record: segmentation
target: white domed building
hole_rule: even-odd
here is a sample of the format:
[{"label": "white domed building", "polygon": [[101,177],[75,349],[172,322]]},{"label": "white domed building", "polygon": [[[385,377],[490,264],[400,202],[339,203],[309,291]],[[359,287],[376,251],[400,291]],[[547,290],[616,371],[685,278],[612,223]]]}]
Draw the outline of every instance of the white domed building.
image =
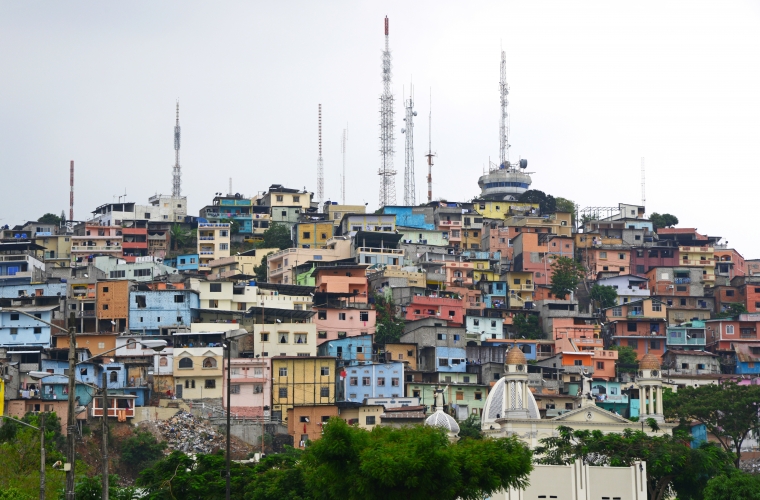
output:
[{"label": "white domed building", "polygon": [[455,419],[443,411],[443,391],[439,389],[435,391],[435,404],[436,404],[434,413],[425,420],[425,426],[438,427],[445,430],[450,441],[457,441],[460,428]]},{"label": "white domed building", "polygon": [[[593,400],[585,395],[590,392],[591,377],[584,377],[582,394],[576,401],[576,408],[552,419],[541,419],[536,402],[528,386],[527,360],[521,350],[514,345],[508,352],[505,359],[505,374],[492,388],[486,400],[481,421],[481,428],[485,435],[496,438],[500,437],[515,436],[533,448],[539,446],[541,439],[558,435],[557,427],[566,426],[576,429],[599,430],[605,433],[622,433],[625,428],[641,430],[641,423],[628,421],[621,416],[596,406]],[[647,368],[645,372],[647,385],[656,388],[650,391],[656,395],[658,369]],[[659,433],[671,433],[674,425],[662,423]],[[651,366],[652,360],[642,358],[642,366]],[[651,432],[648,427],[644,429],[647,433]]]}]

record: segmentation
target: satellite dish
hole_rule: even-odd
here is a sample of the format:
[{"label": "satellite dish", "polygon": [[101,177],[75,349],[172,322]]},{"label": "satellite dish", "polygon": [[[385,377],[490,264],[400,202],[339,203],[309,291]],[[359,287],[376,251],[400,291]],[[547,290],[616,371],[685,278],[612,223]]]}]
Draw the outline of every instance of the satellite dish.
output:
[{"label": "satellite dish", "polygon": [[519,167],[523,169],[526,169],[528,165],[528,163],[527,159],[520,159],[519,163]]},{"label": "satellite dish", "polygon": [[402,134],[406,132],[406,129],[404,128],[402,128],[401,131]]},{"label": "satellite dish", "polygon": [[413,111],[413,116],[417,116],[417,112],[415,111]]}]

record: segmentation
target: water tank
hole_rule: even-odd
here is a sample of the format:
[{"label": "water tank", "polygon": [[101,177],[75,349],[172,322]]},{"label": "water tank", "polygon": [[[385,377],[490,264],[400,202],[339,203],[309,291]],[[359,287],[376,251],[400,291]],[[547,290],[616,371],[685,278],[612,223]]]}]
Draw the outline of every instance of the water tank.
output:
[{"label": "water tank", "polygon": [[256,281],[254,280],[250,280],[249,282],[249,286],[254,286],[255,288],[256,284]]}]

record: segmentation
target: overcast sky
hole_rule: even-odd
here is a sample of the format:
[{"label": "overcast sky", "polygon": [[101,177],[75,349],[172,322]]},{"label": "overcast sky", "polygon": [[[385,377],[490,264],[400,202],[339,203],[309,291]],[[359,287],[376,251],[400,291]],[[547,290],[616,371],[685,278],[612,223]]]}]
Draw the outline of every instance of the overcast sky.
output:
[{"label": "overcast sky", "polygon": [[414,81],[416,106],[415,149],[418,201],[424,200],[430,88],[432,92],[434,171],[434,198],[466,201],[478,194],[477,180],[490,160],[499,158],[499,80],[500,46],[506,51],[510,102],[512,158],[528,158],[534,188],[576,201],[581,207],[641,202],[640,163],[645,156],[647,212],[674,213],[684,226],[724,238],[747,258],[760,257],[760,234],[754,226],[760,128],[760,3],[756,2],[498,2],[230,2],[0,2],[0,166],[1,170],[0,223],[13,224],[68,209],[68,164],[76,161],[75,219],[83,219],[96,207],[126,193],[129,201],[144,203],[155,193],[171,194],[175,100],[181,107],[183,188],[192,214],[211,201],[215,192],[227,192],[230,176],[234,191],[250,196],[274,183],[316,191],[317,106],[322,103],[326,198],[340,200],[341,132],[348,125],[347,202],[377,208],[379,185],[379,104],[384,15],[389,15],[396,111],[397,201],[403,202],[402,92]]}]

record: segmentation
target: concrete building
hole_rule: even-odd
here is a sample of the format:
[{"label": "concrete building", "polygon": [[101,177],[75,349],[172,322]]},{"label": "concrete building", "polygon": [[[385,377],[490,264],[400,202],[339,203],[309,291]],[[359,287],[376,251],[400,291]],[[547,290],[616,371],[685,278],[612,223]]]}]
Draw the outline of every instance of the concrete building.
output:
[{"label": "concrete building", "polygon": [[199,266],[198,270],[201,272],[210,272],[210,262],[216,260],[230,256],[230,248],[231,236],[229,223],[208,223],[198,222],[198,241],[197,245],[199,257]]},{"label": "concrete building", "polygon": [[399,361],[383,363],[372,363],[345,367],[344,370],[346,374],[343,378],[343,393],[347,401],[360,402],[369,398],[396,398],[405,396],[404,385],[404,363]]},{"label": "concrete building", "polygon": [[[364,214],[366,211],[366,205],[341,205],[336,202],[325,202],[323,206],[323,212],[325,215],[327,220],[331,221],[337,227],[339,226],[344,216],[348,214]],[[387,214],[391,212],[383,212]],[[386,208],[392,208],[391,206]]]},{"label": "concrete building", "polygon": [[295,277],[292,270],[300,264],[310,261],[321,261],[326,262],[346,259],[351,257],[351,252],[352,242],[350,238],[334,238],[328,242],[326,249],[314,249],[292,248],[281,250],[274,254],[267,256],[268,276],[267,282],[277,284],[291,284],[295,283]]},{"label": "concrete building", "polygon": [[641,277],[629,274],[620,276],[614,276],[597,280],[595,285],[604,286],[609,286],[615,289],[617,294],[616,303],[621,304],[626,303],[650,296],[650,291],[648,287],[648,279]]},{"label": "concrete building", "polygon": [[610,336],[612,341],[615,345],[627,345],[637,351],[638,358],[642,359],[644,355],[651,353],[661,358],[667,348],[666,343],[666,308],[662,302],[653,298],[645,298],[637,301],[608,308],[602,310],[608,323],[606,334]]},{"label": "concrete building", "polygon": [[340,235],[346,235],[357,232],[388,232],[393,233],[396,229],[396,220],[395,215],[373,214],[345,214],[342,219],[340,225]]},{"label": "concrete building", "polygon": [[160,277],[175,274],[179,271],[175,268],[167,265],[151,256],[136,257],[132,262],[125,261],[121,257],[107,256],[97,256],[92,259],[93,266],[104,273],[106,279],[126,279],[137,282],[150,282]]},{"label": "concrete building", "polygon": [[294,225],[293,230],[293,240],[295,248],[323,248],[332,237],[335,226],[331,221],[319,221],[315,222],[300,222]]},{"label": "concrete building", "polygon": [[[231,362],[230,409],[237,417],[265,417],[271,406],[272,385],[271,358],[232,358]],[[227,407],[226,377],[224,377],[222,399],[224,408]]]},{"label": "concrete building", "polygon": [[338,417],[339,408],[334,405],[299,405],[287,408],[287,418],[288,434],[292,436],[295,448],[304,449],[309,441],[313,441],[321,438],[323,425],[327,423],[330,418]]},{"label": "concrete building", "polygon": [[38,282],[42,280],[46,268],[42,254],[45,248],[29,241],[19,241],[17,242],[4,242],[0,243],[0,283],[9,283],[13,284],[20,283]]},{"label": "concrete building", "polygon": [[91,262],[93,257],[99,255],[110,255],[114,257],[123,257],[124,250],[122,246],[123,238],[121,225],[102,225],[95,222],[90,222],[77,225],[74,229],[74,233],[71,237],[71,257],[72,265],[76,264],[81,265]]},{"label": "concrete building", "polygon": [[324,405],[334,408],[337,416],[337,407],[333,406],[336,401],[336,359],[329,357],[294,357],[273,357],[272,362],[272,417],[288,420],[290,416],[288,411],[294,407]]},{"label": "concrete building", "polygon": [[173,370],[175,382],[175,393],[177,398],[188,399],[221,399],[223,386],[223,351],[222,342],[224,338],[224,333],[218,331],[197,333],[185,332],[174,332],[173,365]]},{"label": "concrete building", "polygon": [[174,285],[167,285],[166,289],[138,289],[130,291],[128,328],[130,332],[146,335],[170,335],[175,331],[189,330],[193,320],[197,315],[199,304],[198,292],[179,288]]},{"label": "concrete building", "polygon": [[199,216],[205,219],[210,223],[216,223],[225,222],[230,220],[235,221],[238,225],[239,233],[243,235],[251,235],[253,231],[252,224],[252,201],[238,193],[237,194],[224,196],[220,195],[215,196],[211,205],[205,207],[200,210]]},{"label": "concrete building", "polygon": [[545,285],[550,283],[552,273],[551,264],[557,257],[574,257],[574,244],[572,238],[540,233],[521,233],[513,239],[514,270],[533,273],[535,284]]},{"label": "concrete building", "polygon": [[267,254],[279,252],[278,248],[264,249],[257,249],[255,248],[236,255],[213,260],[207,264],[210,269],[208,279],[213,280],[233,277],[238,275],[251,276],[255,276],[255,268],[259,266]]}]

